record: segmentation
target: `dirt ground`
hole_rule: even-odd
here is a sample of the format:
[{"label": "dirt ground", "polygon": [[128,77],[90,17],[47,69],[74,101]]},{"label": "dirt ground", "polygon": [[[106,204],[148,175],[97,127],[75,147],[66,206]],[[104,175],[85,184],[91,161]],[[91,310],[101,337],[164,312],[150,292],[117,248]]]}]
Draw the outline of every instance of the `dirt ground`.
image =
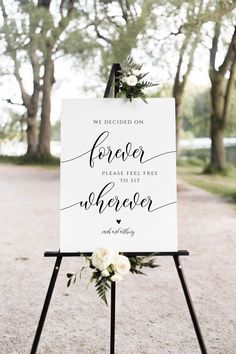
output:
[{"label": "dirt ground", "polygon": [[[0,294],[1,298],[0,315],[0,354],[22,354],[29,353],[55,259],[43,258],[44,250],[57,250],[59,245],[59,171],[33,167],[24,167],[8,165],[0,165],[0,269],[1,279]],[[236,213],[221,199],[206,192],[179,182],[179,249],[188,249],[191,253],[190,257],[182,257],[183,266],[206,344],[209,353],[222,354],[236,354],[236,263],[235,259],[236,239]],[[200,352],[178,277],[171,257],[158,258],[161,268],[148,271],[148,277],[128,275],[117,287],[116,354],[160,354],[164,353],[191,354]],[[109,353],[109,310],[99,300],[92,285],[86,290],[89,274],[85,273],[82,279],[73,288],[66,289],[66,272],[79,270],[84,262],[80,259],[71,258],[63,260],[38,350],[38,354],[94,354]]]}]

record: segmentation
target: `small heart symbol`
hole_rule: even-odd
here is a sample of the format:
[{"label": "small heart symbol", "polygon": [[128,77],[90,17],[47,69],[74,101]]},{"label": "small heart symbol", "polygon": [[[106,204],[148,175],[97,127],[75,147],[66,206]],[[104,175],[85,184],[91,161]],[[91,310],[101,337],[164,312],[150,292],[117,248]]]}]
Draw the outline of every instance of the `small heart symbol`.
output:
[{"label": "small heart symbol", "polygon": [[121,219],[115,221],[119,224],[120,224],[121,220]]}]

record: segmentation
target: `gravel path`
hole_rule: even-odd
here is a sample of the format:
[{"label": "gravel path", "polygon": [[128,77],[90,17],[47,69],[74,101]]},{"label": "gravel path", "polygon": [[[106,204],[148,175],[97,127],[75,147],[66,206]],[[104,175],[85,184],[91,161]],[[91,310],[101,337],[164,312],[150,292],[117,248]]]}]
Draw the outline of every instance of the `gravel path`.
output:
[{"label": "gravel path", "polygon": [[[43,168],[0,165],[0,259],[1,281],[0,294],[1,298],[0,317],[0,354],[22,354],[29,353],[54,261],[43,257],[44,250],[57,250],[59,242],[59,170],[49,171]],[[179,188],[179,249],[189,249],[192,256],[181,258],[187,279],[209,353],[236,354],[236,288],[235,284],[236,272],[235,252],[236,246],[236,215],[223,200],[199,189],[180,183]],[[164,353],[187,354],[200,353],[193,328],[173,262],[170,257],[157,259],[161,265],[159,269],[148,272],[148,277],[128,275],[123,282],[118,285],[117,298],[117,321],[116,354],[160,354]],[[79,270],[82,263],[81,259],[65,259],[63,261],[39,347],[38,354],[94,354],[109,353],[109,309],[101,304],[92,286],[85,290],[88,274],[72,288],[66,289],[66,272]]]}]

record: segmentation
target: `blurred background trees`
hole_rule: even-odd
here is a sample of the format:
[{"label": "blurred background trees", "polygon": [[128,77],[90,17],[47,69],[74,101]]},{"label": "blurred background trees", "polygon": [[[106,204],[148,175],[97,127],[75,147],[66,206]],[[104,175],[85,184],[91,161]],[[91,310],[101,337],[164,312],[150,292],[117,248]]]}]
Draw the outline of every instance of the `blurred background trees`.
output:
[{"label": "blurred background trees", "polygon": [[[212,109],[211,120],[211,131],[210,135],[212,143],[211,146],[211,154],[210,169],[218,171],[226,169],[226,162],[224,144],[223,140],[226,127],[227,127],[230,115],[231,103],[231,96],[232,96],[235,84],[236,54],[236,26],[234,27],[234,31],[230,42],[229,42],[227,50],[222,62],[217,69],[216,59],[221,31],[222,30],[221,23],[217,21],[214,28],[214,33],[212,41],[212,46],[210,50],[210,60],[209,75],[211,83],[211,87],[210,91],[211,95],[211,105]],[[228,72],[228,77],[225,76]]]},{"label": "blurred background trees", "polygon": [[[62,1],[51,10],[51,1],[46,0],[32,1],[25,1],[5,2],[1,0],[0,4],[3,20],[2,29],[1,33],[5,43],[3,55],[8,56],[10,69],[8,73],[14,75],[18,83],[21,94],[22,104],[26,108],[27,116],[27,154],[34,156],[40,159],[44,159],[50,156],[51,122],[50,124],[51,108],[51,94],[53,85],[55,82],[54,67],[54,63],[58,55],[69,54],[69,47],[70,37],[77,35],[77,53],[82,55],[91,48],[91,44],[84,45],[83,31],[78,31],[82,20],[79,12],[74,9],[74,1]],[[28,69],[27,73],[23,76],[22,69],[27,63]],[[74,26],[76,31],[67,31],[69,26]],[[39,111],[40,106],[40,119],[37,124],[37,115]],[[26,87],[29,82],[31,87],[27,91]],[[16,19],[15,13],[19,14]]]},{"label": "blurred background trees", "polygon": [[[158,88],[150,91],[150,96],[159,97],[171,96],[176,98],[176,118],[177,147],[179,147],[179,139],[211,138],[211,152],[208,156],[208,172],[223,171],[227,168],[227,160],[224,137],[236,137],[235,69],[236,61],[235,25],[236,21],[236,3],[232,0],[171,0],[167,2],[163,0],[33,0],[12,1],[0,0],[1,17],[0,21],[1,31],[0,97],[3,103],[0,117],[1,140],[22,140],[22,136],[26,139],[27,147],[26,154],[34,160],[45,161],[51,158],[52,140],[57,140],[59,136],[59,112],[60,100],[57,93],[65,87],[69,87],[66,97],[74,97],[80,95],[84,97],[101,97],[110,67],[113,62],[121,62],[131,54],[137,62],[144,64],[144,69],[150,72],[150,78],[159,84]],[[7,88],[7,78],[11,81],[14,76],[14,90],[4,90],[3,83]],[[73,89],[76,78],[78,90]],[[179,156],[183,156],[180,143]],[[58,115],[52,119],[53,111]]]}]

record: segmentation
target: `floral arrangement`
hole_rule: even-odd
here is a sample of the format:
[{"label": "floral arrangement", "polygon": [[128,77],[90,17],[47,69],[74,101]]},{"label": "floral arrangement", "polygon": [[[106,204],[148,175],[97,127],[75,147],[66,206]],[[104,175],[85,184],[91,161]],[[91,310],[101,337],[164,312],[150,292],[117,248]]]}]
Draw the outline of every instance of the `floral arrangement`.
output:
[{"label": "floral arrangement", "polygon": [[[106,295],[111,286],[111,283],[114,282],[121,281],[125,275],[130,272],[134,274],[141,274],[145,275],[142,270],[144,268],[155,268],[160,265],[155,264],[154,258],[137,256],[128,257],[122,254],[113,251],[107,247],[102,247],[93,252],[92,257],[85,257],[89,265],[88,268],[92,268],[93,272],[89,282],[95,282],[95,286],[98,296],[108,305],[107,299]],[[67,286],[68,287],[77,280],[77,273],[68,273],[67,276],[68,279]],[[80,274],[81,278],[82,271],[87,267],[82,267]]]},{"label": "floral arrangement", "polygon": [[117,98],[122,97],[127,97],[131,102],[133,98],[140,98],[146,103],[147,103],[145,94],[142,89],[158,85],[151,82],[142,79],[149,73],[141,73],[142,66],[135,63],[133,59],[130,56],[122,66],[122,69],[120,70],[119,81],[118,86],[119,84],[119,91],[116,96]]}]

